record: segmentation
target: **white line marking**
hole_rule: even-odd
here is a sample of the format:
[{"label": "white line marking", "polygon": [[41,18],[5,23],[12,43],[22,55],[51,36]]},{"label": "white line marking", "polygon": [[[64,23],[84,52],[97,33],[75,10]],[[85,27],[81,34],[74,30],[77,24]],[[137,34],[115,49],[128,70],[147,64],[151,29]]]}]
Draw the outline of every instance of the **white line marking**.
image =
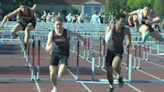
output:
[{"label": "white line marking", "polygon": [[[84,83],[80,82],[80,83],[84,88],[88,90],[88,92],[92,92]],[[68,69],[67,69],[70,74],[75,78],[77,77]],[[73,50],[70,49],[70,51],[74,52],[73,51]]]},{"label": "white line marking", "polygon": [[[130,87],[139,92],[143,92],[141,91],[130,84],[126,83],[124,84],[126,84]],[[91,63],[93,62],[89,60],[85,60],[88,61],[90,63]],[[80,55],[79,55],[82,59],[84,57]],[[96,64],[94,65],[98,67],[98,65]],[[117,77],[113,75],[116,79]],[[102,69],[103,70],[104,72],[104,69]],[[96,52],[97,52],[97,51],[96,50]],[[105,72],[106,72],[107,71],[105,71]]]}]

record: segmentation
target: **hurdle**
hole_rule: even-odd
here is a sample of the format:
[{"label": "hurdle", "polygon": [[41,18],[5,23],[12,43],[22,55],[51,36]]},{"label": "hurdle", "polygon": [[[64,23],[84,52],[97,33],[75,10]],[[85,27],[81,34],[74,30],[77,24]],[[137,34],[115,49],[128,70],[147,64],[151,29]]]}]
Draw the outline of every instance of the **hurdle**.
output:
[{"label": "hurdle", "polygon": [[[164,80],[158,80],[160,81],[156,80],[132,80],[132,67],[129,67],[130,74],[129,72],[128,75],[129,73],[128,77],[129,75],[129,81],[132,83],[164,83]],[[129,57],[130,57],[129,62],[130,64],[128,65],[132,65],[133,60],[132,59],[132,54],[130,54]]]},{"label": "hurdle", "polygon": [[[146,51],[143,51],[143,59],[141,59],[141,54],[140,56],[141,51],[140,47],[141,49],[141,46],[139,46],[139,56],[137,57],[136,55],[137,51],[136,53],[136,48],[137,48],[135,44],[135,49],[134,62],[134,67],[132,68],[137,69],[141,69],[154,70],[164,70],[164,68],[158,68],[152,67],[154,68],[148,67],[141,67],[141,63],[140,65],[141,60],[146,62],[153,61],[164,61],[164,60],[161,60],[149,59],[149,51],[147,51],[147,55],[146,56]],[[160,44],[158,43],[162,44],[164,42],[159,42],[154,44]],[[137,58],[138,60],[138,66],[136,66]],[[149,44],[150,44],[150,43],[149,42]],[[158,54],[157,53],[157,55],[158,55]]]},{"label": "hurdle", "polygon": [[[76,68],[76,78],[74,79],[66,79],[60,78],[59,80],[59,78],[56,80],[61,81],[75,81],[79,80],[78,76],[79,72],[79,67],[80,69],[79,64],[79,40],[77,43],[77,66],[75,67],[68,66],[68,68]],[[39,78],[39,74],[40,74],[39,70],[40,66],[40,59],[38,59],[37,72],[37,80],[40,81],[50,81],[50,79],[43,78]],[[38,58],[40,56],[38,53]],[[80,68],[84,68],[86,67],[82,67]],[[44,66],[44,68],[45,68],[45,67]]]},{"label": "hurdle", "polygon": [[[26,55],[26,51],[24,51],[24,57],[0,57],[0,59],[25,59],[27,61],[27,65],[25,66],[0,66],[0,67],[5,68],[30,68],[31,76],[31,78],[0,78],[1,81],[5,81],[9,80],[14,81],[33,81],[34,79],[34,66],[33,68],[34,64],[34,46],[35,48],[34,44],[35,45],[35,41],[33,39],[29,39],[31,40],[28,42],[28,44],[31,43],[33,44],[33,48],[32,53],[33,55],[32,64],[33,65],[29,66],[29,61],[28,56],[29,58],[29,52],[27,57]],[[9,39],[0,39],[0,42],[7,43],[13,43],[14,41],[15,45],[17,41],[17,44],[20,44],[22,40],[18,39],[20,40],[16,39],[18,40],[14,39],[16,40],[12,39],[11,40]]]}]

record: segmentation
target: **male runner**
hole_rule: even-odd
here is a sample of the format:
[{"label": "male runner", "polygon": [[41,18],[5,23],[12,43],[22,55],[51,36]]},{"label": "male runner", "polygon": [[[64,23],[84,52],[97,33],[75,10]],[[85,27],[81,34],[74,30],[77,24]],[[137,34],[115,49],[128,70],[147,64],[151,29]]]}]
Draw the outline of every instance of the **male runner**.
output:
[{"label": "male runner", "polygon": [[115,70],[116,71],[118,75],[117,77],[119,82],[119,86],[122,87],[123,85],[123,81],[122,77],[120,64],[122,60],[123,48],[123,41],[125,36],[127,36],[129,42],[126,45],[126,46],[128,49],[131,43],[131,36],[129,28],[125,27],[124,28],[125,23],[126,15],[125,15],[121,13],[120,13],[116,15],[116,24],[112,23],[111,25],[107,26],[105,36],[105,42],[108,43],[108,46],[106,58],[106,64],[107,78],[110,83],[110,89],[109,87],[108,92],[112,92],[114,88],[113,79],[113,70]]},{"label": "male runner", "polygon": [[16,32],[20,31],[25,30],[24,46],[24,51],[26,48],[29,37],[31,29],[32,31],[35,27],[36,23],[34,16],[35,11],[36,13],[36,9],[37,5],[35,3],[31,9],[28,5],[28,2],[24,1],[23,1],[18,4],[20,4],[19,8],[18,8],[9,14],[4,17],[0,26],[2,29],[5,22],[7,19],[12,17],[16,15],[19,15],[20,17],[19,21],[18,22],[11,30],[11,32],[13,36],[11,38],[13,39],[17,37]]},{"label": "male runner", "polygon": [[[154,38],[159,41],[163,41],[163,39],[161,35],[156,31],[152,28],[152,24],[156,23],[160,23],[161,21],[160,17],[153,11],[151,9],[151,5],[149,4],[145,4],[143,8],[144,9],[139,9],[134,11],[130,13],[126,13],[128,12],[124,11],[125,16],[126,15],[133,15],[137,14],[138,16],[139,25],[138,25],[137,29],[142,35],[142,40],[144,43],[149,35],[153,37]],[[153,18],[155,18],[154,22],[153,19]]]},{"label": "male runner", "polygon": [[58,17],[55,17],[54,20],[54,25],[55,29],[49,32],[48,37],[47,45],[46,46],[46,50],[49,51],[52,49],[51,59],[49,68],[50,74],[50,78],[53,85],[53,88],[51,92],[57,92],[58,89],[57,84],[57,79],[56,77],[57,67],[60,60],[60,63],[58,73],[58,78],[59,78],[66,72],[67,68],[67,59],[69,56],[69,44],[70,36],[76,36],[82,40],[82,45],[85,45],[86,42],[85,41],[79,34],[72,32],[66,29],[63,29],[62,24],[63,26],[63,22],[62,18]]}]

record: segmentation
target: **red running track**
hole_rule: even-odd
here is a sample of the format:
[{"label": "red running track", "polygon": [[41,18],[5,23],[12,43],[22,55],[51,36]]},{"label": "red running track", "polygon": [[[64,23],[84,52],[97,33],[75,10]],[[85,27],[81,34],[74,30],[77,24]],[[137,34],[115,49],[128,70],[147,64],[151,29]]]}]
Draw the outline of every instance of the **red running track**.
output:
[{"label": "red running track", "polygon": [[[50,92],[52,88],[51,82],[49,80],[48,82],[44,81],[37,81],[33,82],[29,81],[1,81],[0,83],[1,89],[0,87],[0,92],[39,92],[38,89],[42,92]],[[72,82],[63,82],[59,81],[58,84],[59,88],[59,92],[106,92],[110,85],[106,84],[88,84]],[[163,89],[164,84],[156,83],[134,83],[130,84],[126,83],[123,87],[124,88],[119,88],[116,84],[114,92],[163,92],[164,88]],[[163,73],[164,75],[164,70],[132,70],[132,79],[135,80],[157,80],[164,79]],[[14,78],[30,78],[30,70],[27,68],[1,68],[0,71],[0,77],[3,78],[13,77]],[[26,65],[26,61],[24,60],[3,59],[2,59],[0,61],[1,66],[2,65]],[[164,67],[164,66],[163,62],[154,62],[150,61],[146,62],[145,61],[141,62],[141,67]],[[79,79],[91,79],[91,69],[80,69],[79,74]],[[106,74],[105,70],[99,69],[94,70],[96,71],[95,78],[107,79],[106,78]],[[44,69],[40,69],[40,78],[49,78],[49,73],[48,68]],[[91,61],[83,60],[79,60],[79,66],[91,66]],[[24,53],[18,54],[7,54],[1,53],[1,56],[8,57],[12,56],[13,57],[22,57]],[[40,60],[40,65],[43,66],[48,66],[50,62],[50,60]],[[70,65],[75,66],[76,66],[77,61],[75,60],[70,60]],[[69,72],[62,78],[73,78],[73,77]],[[161,56],[152,56],[149,58],[158,59],[163,59],[163,57]],[[42,52],[41,57],[50,57],[50,54],[46,53],[47,54],[43,54]],[[75,75],[76,75],[76,69],[68,69]],[[126,67],[126,61],[123,61],[121,65],[122,67]],[[70,54],[70,58],[76,58],[76,54]],[[125,78],[126,72],[123,68],[122,73],[124,78]],[[100,50],[94,49],[89,51],[93,52],[97,52]],[[35,60],[35,65],[37,65],[37,60]],[[100,55],[96,54],[96,58]],[[127,58],[125,54],[123,58]],[[43,49],[41,49],[41,51],[46,51]],[[90,59],[92,56],[92,54],[90,54]],[[83,56],[83,53],[79,55]],[[95,64],[98,64],[97,60]],[[116,74],[114,71],[114,75],[116,76]],[[92,48],[96,47],[98,46],[92,46],[94,47]],[[129,53],[133,52],[135,51],[129,51],[131,52]],[[37,58],[37,53],[35,55]],[[30,63],[32,63],[31,61],[30,59]],[[84,50],[79,50],[82,51]],[[36,75],[36,70],[35,73]]]}]

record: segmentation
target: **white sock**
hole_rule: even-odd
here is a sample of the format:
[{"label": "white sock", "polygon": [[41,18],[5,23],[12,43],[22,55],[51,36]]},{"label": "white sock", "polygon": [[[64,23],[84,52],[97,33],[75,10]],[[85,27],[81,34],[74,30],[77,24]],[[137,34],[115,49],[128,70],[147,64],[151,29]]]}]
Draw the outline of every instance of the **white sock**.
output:
[{"label": "white sock", "polygon": [[110,83],[110,88],[114,88],[116,86],[113,84],[111,85]]},{"label": "white sock", "polygon": [[121,72],[120,74],[117,74],[117,77],[118,79],[122,77],[122,76]]},{"label": "white sock", "polygon": [[62,77],[61,76],[61,74],[58,74],[58,78]]},{"label": "white sock", "polygon": [[58,90],[58,86],[54,86],[55,91],[57,88]]}]

